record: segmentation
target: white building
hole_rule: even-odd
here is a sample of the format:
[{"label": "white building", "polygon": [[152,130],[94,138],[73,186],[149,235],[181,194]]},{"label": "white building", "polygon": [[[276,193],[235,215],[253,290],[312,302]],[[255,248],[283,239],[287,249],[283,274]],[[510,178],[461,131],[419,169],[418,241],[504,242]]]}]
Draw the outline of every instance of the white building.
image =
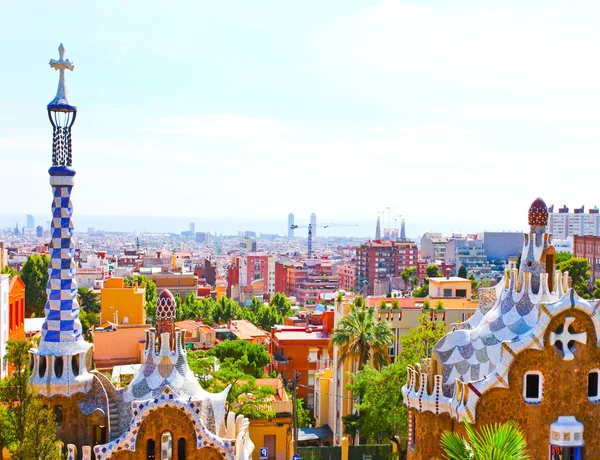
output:
[{"label": "white building", "polygon": [[[574,210],[574,212],[569,212],[569,208],[564,206],[556,212],[549,212],[548,217],[548,221],[549,231],[552,235],[554,240],[564,240],[575,235],[587,235],[600,236],[600,212],[596,209],[590,209],[586,215],[583,207]],[[553,206],[549,209],[553,211]]]},{"label": "white building", "polygon": [[0,378],[6,378],[7,368],[4,358],[6,354],[6,346],[9,336],[9,277],[8,275],[0,274],[0,356],[1,360],[0,371]]}]

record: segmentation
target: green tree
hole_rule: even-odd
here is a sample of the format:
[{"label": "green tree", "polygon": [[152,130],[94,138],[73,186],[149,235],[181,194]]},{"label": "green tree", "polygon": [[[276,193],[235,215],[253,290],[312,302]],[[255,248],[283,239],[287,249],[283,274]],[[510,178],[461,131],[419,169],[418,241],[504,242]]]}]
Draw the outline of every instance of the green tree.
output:
[{"label": "green tree", "polygon": [[100,302],[98,296],[95,292],[84,287],[80,287],[78,290],[79,306],[87,312],[98,313],[100,312]]},{"label": "green tree", "polygon": [[30,374],[29,365],[29,351],[33,344],[27,340],[18,340],[10,339],[7,343],[7,353],[5,359],[15,368],[11,376],[3,381],[0,386],[0,402],[4,408],[0,423],[2,427],[1,442],[5,442],[11,453],[11,458],[22,460],[38,459],[47,460],[57,460],[62,458],[60,444],[56,439],[56,435],[54,423],[54,415],[51,410],[47,409],[41,400],[35,393],[29,383]]},{"label": "green tree", "polygon": [[250,418],[271,418],[275,416],[275,412],[268,406],[268,401],[272,399],[277,390],[268,385],[256,385],[256,379],[251,375],[246,374],[236,365],[236,361],[228,357],[225,361],[221,362],[218,370],[214,372],[213,378],[205,381],[200,380],[200,384],[206,389],[212,392],[220,392],[224,390],[227,385],[232,385],[227,398],[227,410],[233,410]]},{"label": "green tree", "polygon": [[49,276],[48,271],[48,267],[50,259],[47,254],[31,254],[28,258],[22,268],[20,276],[25,285],[25,304],[27,313],[26,316],[30,316],[33,314],[37,317],[44,317],[44,307],[47,300],[46,288]]},{"label": "green tree", "polygon": [[442,277],[443,275],[440,271],[438,265],[435,264],[431,264],[426,267],[426,274],[428,278],[437,277]]},{"label": "green tree", "polygon": [[15,276],[18,276],[18,271],[15,269],[7,265],[0,270],[0,274],[8,274],[10,279],[11,278]]},{"label": "green tree", "polygon": [[596,299],[600,299],[600,279],[597,279],[595,282],[595,288],[592,294],[592,298]]},{"label": "green tree", "polygon": [[409,282],[410,278],[415,276],[416,270],[414,267],[409,267],[411,268],[407,268],[402,271],[401,277],[404,282],[407,283]]},{"label": "green tree", "polygon": [[308,428],[311,421],[309,416],[310,412],[309,409],[304,409],[304,403],[303,398],[296,398],[297,412],[297,420],[299,428]]},{"label": "green tree", "polygon": [[387,309],[388,307],[387,303],[385,299],[382,299],[379,306],[380,309]]},{"label": "green tree", "polygon": [[441,445],[448,459],[457,460],[491,460],[495,459],[518,460],[528,459],[526,441],[520,426],[515,421],[509,421],[503,424],[484,425],[477,433],[466,421],[467,439],[454,432],[447,431],[442,434]]},{"label": "green tree", "polygon": [[288,298],[282,293],[275,293],[271,299],[269,305],[276,308],[279,314],[284,317],[288,316],[292,314],[291,304]]},{"label": "green tree", "polygon": [[435,308],[438,310],[442,310],[444,309],[444,305],[442,300],[438,300],[435,305]]},{"label": "green tree", "polygon": [[155,282],[144,275],[139,274],[137,275],[133,275],[125,279],[125,285],[130,286],[136,282],[140,286],[144,283],[146,283],[145,293],[146,307],[146,314],[148,318],[156,319],[156,304],[158,296],[157,290]]},{"label": "green tree", "polygon": [[427,296],[429,292],[429,287],[428,285],[424,285],[418,288],[413,291],[413,296],[415,297],[422,298]]},{"label": "green tree", "polygon": [[589,291],[588,284],[590,277],[590,263],[584,258],[570,258],[567,260],[556,265],[557,267],[562,272],[568,271],[571,278],[571,283],[573,288],[581,298],[589,298]]},{"label": "green tree", "polygon": [[400,309],[399,302],[397,298],[394,298],[392,301],[391,307],[395,310]]},{"label": "green tree", "polygon": [[207,356],[216,356],[221,362],[231,358],[235,365],[241,369],[246,374],[252,375],[257,378],[262,378],[264,374],[264,368],[270,362],[270,357],[264,346],[260,344],[252,344],[243,340],[226,340],[209,350]]},{"label": "green tree", "polygon": [[402,350],[401,356],[404,361],[409,364],[419,363],[422,358],[430,358],[434,347],[441,338],[448,333],[448,329],[445,327],[444,323],[440,321],[437,322],[429,320],[430,314],[425,313],[420,315],[417,328],[411,328],[408,334],[404,335],[400,339]]},{"label": "green tree", "polygon": [[556,254],[556,264],[558,264],[564,262],[573,258],[573,254],[565,252],[560,252]]},{"label": "green tree", "polygon": [[99,314],[92,311],[86,311],[85,309],[81,309],[80,312],[79,317],[82,327],[82,332],[86,339],[91,341],[91,336],[89,330],[94,326],[98,325],[99,321]]},{"label": "green tree", "polygon": [[465,266],[461,265],[458,271],[458,277],[467,278],[468,275],[467,270]]},{"label": "green tree", "polygon": [[407,430],[407,410],[403,403],[402,392],[397,390],[406,383],[407,373],[407,362],[401,359],[397,362],[390,364],[379,371],[367,364],[363,369],[355,375],[347,388],[360,397],[360,402],[354,406],[360,412],[360,416],[349,420],[351,427],[350,435],[352,431],[359,430],[361,437],[365,438],[367,442],[380,444],[392,442],[398,442],[396,436],[406,440]]},{"label": "green tree", "polygon": [[349,356],[358,359],[359,370],[363,368],[366,363],[373,361],[376,367],[380,368],[389,362],[389,346],[395,339],[390,329],[389,323],[376,321],[373,314],[375,309],[352,305],[350,313],[338,321],[338,327],[332,331],[330,342],[339,347],[338,360],[340,366]]}]

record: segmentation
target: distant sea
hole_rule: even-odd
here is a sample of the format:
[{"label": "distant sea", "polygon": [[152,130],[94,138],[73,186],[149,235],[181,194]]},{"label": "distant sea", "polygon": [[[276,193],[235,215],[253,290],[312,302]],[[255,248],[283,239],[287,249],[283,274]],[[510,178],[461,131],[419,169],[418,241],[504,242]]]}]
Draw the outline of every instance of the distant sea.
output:
[{"label": "distant sea", "polygon": [[[205,217],[172,217],[150,216],[105,216],[83,215],[75,213],[73,220],[76,231],[85,232],[90,228],[112,232],[169,233],[178,233],[189,230],[191,223],[195,223],[195,232],[208,232],[219,235],[236,235],[241,231],[252,231],[259,233],[287,235],[287,217],[280,219],[209,218]],[[317,228],[317,236],[338,236],[375,238],[376,218],[371,221],[361,220],[348,220],[343,222],[353,222],[358,226],[348,226],[324,228]],[[474,233],[482,230],[474,222],[470,228],[468,221],[464,223],[462,229],[457,229],[442,222],[433,224],[406,221],[406,231],[409,238],[419,237],[427,231],[440,232],[445,235],[449,235],[453,232]],[[13,229],[17,222],[20,228],[26,224],[26,214],[0,214],[0,230]],[[41,225],[46,228],[50,218],[50,213],[46,215],[34,215],[35,225]],[[295,229],[295,236],[305,237],[307,233],[307,228]],[[297,221],[296,224],[305,225],[309,222]],[[383,227],[387,227],[386,223],[382,222],[382,234]]]}]

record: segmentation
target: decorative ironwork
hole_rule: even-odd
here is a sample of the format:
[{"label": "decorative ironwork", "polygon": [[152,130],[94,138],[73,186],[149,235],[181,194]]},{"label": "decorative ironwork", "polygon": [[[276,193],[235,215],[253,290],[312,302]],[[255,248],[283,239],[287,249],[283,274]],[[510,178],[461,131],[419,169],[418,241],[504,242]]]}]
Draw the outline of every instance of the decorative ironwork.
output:
[{"label": "decorative ironwork", "polygon": [[47,105],[48,115],[53,128],[52,166],[72,166],[72,160],[71,129],[76,117],[77,107],[71,103],[65,83],[65,70],[74,71],[74,66],[68,59],[64,60],[65,49],[62,44],[58,47],[59,53],[59,60],[51,59],[49,63],[50,67],[60,72],[59,82],[57,92],[55,98]]},{"label": "decorative ironwork", "polygon": [[71,127],[75,121],[76,112],[67,113],[65,122],[66,126],[62,126],[59,123],[59,113],[55,112],[49,111],[49,117],[53,127],[52,163],[53,166],[72,166],[72,154]]}]

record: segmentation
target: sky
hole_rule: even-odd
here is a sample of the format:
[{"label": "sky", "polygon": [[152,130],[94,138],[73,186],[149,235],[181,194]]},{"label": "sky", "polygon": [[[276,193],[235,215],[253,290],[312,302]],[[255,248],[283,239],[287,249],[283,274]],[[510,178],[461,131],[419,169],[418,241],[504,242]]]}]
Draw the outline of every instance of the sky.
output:
[{"label": "sky", "polygon": [[600,203],[595,181],[600,145],[600,35],[598,2],[510,1],[294,1],[115,1],[89,2],[3,2],[0,18],[0,41],[3,45],[0,102],[0,184],[4,193],[0,215],[49,214],[51,195],[47,173],[51,160],[51,129],[44,106],[55,96],[59,74],[47,65],[62,42],[75,69],[66,75],[67,89],[79,110],[73,130],[73,167],[78,171],[72,197],[76,215],[195,217],[213,220],[281,219],[285,224],[289,211],[303,224],[314,211],[321,221],[346,222],[373,221],[387,208],[383,222],[400,215],[419,228],[465,231],[525,229],[527,208],[538,195],[548,204],[590,207]]}]

